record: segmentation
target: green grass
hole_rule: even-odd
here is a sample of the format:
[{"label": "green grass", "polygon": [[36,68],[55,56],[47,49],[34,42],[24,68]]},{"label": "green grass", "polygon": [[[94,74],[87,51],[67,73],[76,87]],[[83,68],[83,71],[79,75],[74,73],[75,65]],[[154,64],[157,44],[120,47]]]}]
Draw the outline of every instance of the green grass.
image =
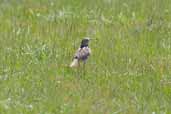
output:
[{"label": "green grass", "polygon": [[[170,0],[80,0],[1,0],[0,3],[0,113],[3,114],[171,114],[171,32],[171,13]],[[92,50],[92,54],[86,65],[86,72],[84,75],[81,67],[79,70],[67,68],[71,61],[73,54],[80,44],[81,39],[86,36],[96,39],[90,42],[90,46]]]}]

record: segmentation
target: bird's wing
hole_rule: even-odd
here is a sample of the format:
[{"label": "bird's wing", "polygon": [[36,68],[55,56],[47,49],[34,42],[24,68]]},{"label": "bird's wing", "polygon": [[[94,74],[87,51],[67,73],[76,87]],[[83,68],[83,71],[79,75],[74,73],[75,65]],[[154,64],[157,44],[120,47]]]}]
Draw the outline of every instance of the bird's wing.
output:
[{"label": "bird's wing", "polygon": [[90,48],[86,47],[82,48],[79,48],[75,54],[74,58],[81,59],[85,59],[89,56],[91,52]]}]

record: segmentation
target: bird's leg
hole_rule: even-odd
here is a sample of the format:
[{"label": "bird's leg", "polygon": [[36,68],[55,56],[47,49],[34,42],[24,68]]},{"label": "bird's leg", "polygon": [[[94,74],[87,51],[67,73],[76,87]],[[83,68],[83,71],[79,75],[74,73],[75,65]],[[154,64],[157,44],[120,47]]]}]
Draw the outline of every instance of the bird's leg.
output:
[{"label": "bird's leg", "polygon": [[86,61],[87,60],[83,61],[83,73],[85,77],[86,71]]},{"label": "bird's leg", "polygon": [[78,61],[78,67],[80,67],[80,61]]},{"label": "bird's leg", "polygon": [[81,76],[81,72],[80,65],[80,61],[78,61],[78,70],[77,68],[79,76]]}]

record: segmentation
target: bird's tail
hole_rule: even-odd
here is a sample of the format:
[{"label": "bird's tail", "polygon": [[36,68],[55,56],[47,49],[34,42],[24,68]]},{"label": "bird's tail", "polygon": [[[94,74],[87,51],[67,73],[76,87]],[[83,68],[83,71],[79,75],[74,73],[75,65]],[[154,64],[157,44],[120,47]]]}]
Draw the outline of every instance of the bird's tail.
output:
[{"label": "bird's tail", "polygon": [[78,67],[79,63],[78,64],[78,59],[74,59],[70,65],[71,68],[76,67]]}]

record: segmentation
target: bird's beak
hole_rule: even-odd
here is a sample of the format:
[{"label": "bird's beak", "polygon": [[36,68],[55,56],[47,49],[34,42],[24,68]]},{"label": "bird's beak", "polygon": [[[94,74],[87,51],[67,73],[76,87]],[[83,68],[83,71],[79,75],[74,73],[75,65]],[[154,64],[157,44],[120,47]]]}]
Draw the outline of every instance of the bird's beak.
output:
[{"label": "bird's beak", "polygon": [[91,40],[95,41],[99,40],[96,38],[92,38],[88,39],[91,41]]}]

